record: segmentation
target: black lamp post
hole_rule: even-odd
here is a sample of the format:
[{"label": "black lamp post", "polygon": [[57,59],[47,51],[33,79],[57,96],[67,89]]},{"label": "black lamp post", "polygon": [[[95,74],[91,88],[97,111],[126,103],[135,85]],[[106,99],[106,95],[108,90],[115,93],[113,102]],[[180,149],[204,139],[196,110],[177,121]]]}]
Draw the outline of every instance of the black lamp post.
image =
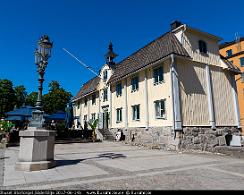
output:
[{"label": "black lamp post", "polygon": [[44,78],[45,70],[47,66],[48,62],[48,58],[49,59],[51,55],[51,51],[53,44],[47,35],[43,35],[38,42],[38,46],[36,50],[35,51],[35,63],[37,66],[37,71],[39,75],[39,80],[38,78],[39,83],[38,90],[38,95],[36,104],[35,108],[37,109],[32,112],[32,119],[30,122],[29,126],[31,127],[35,127],[42,128],[43,126],[44,120],[43,116],[44,112],[42,110],[42,94]]},{"label": "black lamp post", "polygon": [[47,35],[43,35],[38,42],[38,47],[35,52],[35,63],[37,66],[37,71],[39,75],[39,80],[38,78],[39,83],[38,92],[38,96],[36,104],[36,109],[41,110],[42,110],[42,95],[43,85],[45,70],[47,66],[48,62],[48,60],[51,56],[51,51],[53,44]]},{"label": "black lamp post", "polygon": [[38,98],[36,104],[36,109],[32,113],[32,118],[29,125],[27,130],[19,132],[20,140],[19,160],[16,163],[16,170],[31,171],[37,171],[47,169],[55,166],[54,153],[54,148],[55,138],[56,132],[54,131],[48,130],[43,127],[44,120],[43,116],[44,112],[42,110],[42,93],[45,70],[48,63],[48,59],[50,58],[51,54],[51,49],[53,44],[49,39],[47,35],[43,35],[38,42],[38,47],[35,52],[35,64],[37,65],[39,77]]}]

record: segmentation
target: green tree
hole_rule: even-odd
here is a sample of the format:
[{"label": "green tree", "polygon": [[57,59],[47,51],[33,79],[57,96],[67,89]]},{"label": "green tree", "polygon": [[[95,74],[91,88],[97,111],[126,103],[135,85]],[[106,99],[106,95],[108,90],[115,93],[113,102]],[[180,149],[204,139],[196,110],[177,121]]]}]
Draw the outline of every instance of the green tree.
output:
[{"label": "green tree", "polygon": [[71,93],[66,91],[65,89],[61,88],[59,83],[57,82],[59,81],[51,81],[51,82],[49,85],[49,92],[43,96],[43,109],[46,113],[50,114],[54,113],[58,111],[65,111],[66,106],[72,96]]},{"label": "green tree", "polygon": [[15,104],[18,108],[22,106],[26,101],[27,93],[25,87],[22,85],[18,86],[17,85],[14,89],[16,98],[16,104]]},{"label": "green tree", "polygon": [[48,86],[49,87],[49,91],[55,91],[59,89],[60,89],[60,83],[59,85],[58,81],[51,81]]},{"label": "green tree", "polygon": [[37,99],[38,93],[37,92],[33,92],[29,94],[28,94],[26,98],[26,105],[35,106]]},{"label": "green tree", "polygon": [[0,116],[3,116],[5,112],[7,112],[13,110],[14,107],[16,102],[16,98],[14,88],[13,90],[13,85],[12,81],[5,79],[1,80],[0,81]]}]

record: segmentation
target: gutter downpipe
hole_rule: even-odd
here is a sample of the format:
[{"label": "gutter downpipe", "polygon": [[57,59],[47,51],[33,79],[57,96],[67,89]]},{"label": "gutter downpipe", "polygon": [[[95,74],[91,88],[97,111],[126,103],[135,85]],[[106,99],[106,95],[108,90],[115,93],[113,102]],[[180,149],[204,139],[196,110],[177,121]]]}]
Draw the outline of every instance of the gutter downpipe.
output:
[{"label": "gutter downpipe", "polygon": [[173,129],[176,131],[182,131],[181,111],[180,106],[179,86],[178,74],[177,73],[175,65],[175,58],[174,54],[171,54],[171,68],[170,66],[171,80],[172,95],[173,113]]}]

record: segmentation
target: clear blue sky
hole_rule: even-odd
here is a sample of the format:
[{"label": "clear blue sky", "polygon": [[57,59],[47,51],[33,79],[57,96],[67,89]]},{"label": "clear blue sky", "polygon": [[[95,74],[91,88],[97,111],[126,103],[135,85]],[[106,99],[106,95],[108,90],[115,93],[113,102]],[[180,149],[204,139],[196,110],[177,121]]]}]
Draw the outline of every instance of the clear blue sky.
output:
[{"label": "clear blue sky", "polygon": [[15,86],[23,84],[26,88],[28,92],[37,91],[37,74],[34,62],[34,52],[37,40],[44,34],[48,35],[54,43],[52,54],[45,74],[44,93],[48,92],[48,83],[52,80],[58,80],[63,87],[75,96],[82,84],[94,76],[93,74],[79,64],[62,50],[63,47],[67,48],[84,62],[98,71],[105,61],[103,56],[107,51],[108,44],[110,40],[113,42],[115,52],[119,55],[115,61],[118,62],[146,44],[164,33],[170,29],[170,23],[176,19],[191,26],[222,37],[226,41],[230,41],[234,39],[235,32],[239,32],[240,37],[244,35],[244,0],[204,0],[200,1],[192,0],[0,0],[0,79],[8,79],[12,80]]}]

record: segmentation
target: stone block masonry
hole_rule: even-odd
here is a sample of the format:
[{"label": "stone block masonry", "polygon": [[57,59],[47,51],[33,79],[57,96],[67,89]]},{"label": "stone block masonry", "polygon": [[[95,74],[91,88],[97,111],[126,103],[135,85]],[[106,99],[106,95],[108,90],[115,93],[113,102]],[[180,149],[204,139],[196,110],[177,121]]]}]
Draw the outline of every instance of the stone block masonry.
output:
[{"label": "stone block masonry", "polygon": [[[173,150],[177,150],[179,145],[179,138],[172,129],[172,127],[149,127],[147,131],[145,128],[135,128],[121,129],[123,132],[125,136],[125,142],[131,145],[143,146],[144,147],[152,149],[162,149]],[[119,129],[110,129],[111,132],[115,134],[118,130]]]},{"label": "stone block masonry", "polygon": [[[147,148],[154,149],[179,150],[199,150],[206,151],[215,152],[215,146],[228,146],[228,139],[226,139],[226,136],[231,135],[239,135],[242,133],[239,129],[232,127],[228,127],[218,128],[214,130],[209,127],[184,127],[182,131],[173,131],[171,127],[149,127],[148,131],[144,128],[135,128],[121,129],[125,136],[125,143],[132,145],[142,146]],[[118,129],[109,129],[115,135]]]},{"label": "stone block masonry", "polygon": [[185,127],[184,129],[183,127],[183,132],[179,147],[179,149],[194,149],[206,151],[215,152],[215,147],[220,146],[227,146],[228,144],[228,135],[240,135],[241,133],[242,132],[238,129],[233,127],[228,127],[218,128],[214,130],[210,128],[204,127]]}]

